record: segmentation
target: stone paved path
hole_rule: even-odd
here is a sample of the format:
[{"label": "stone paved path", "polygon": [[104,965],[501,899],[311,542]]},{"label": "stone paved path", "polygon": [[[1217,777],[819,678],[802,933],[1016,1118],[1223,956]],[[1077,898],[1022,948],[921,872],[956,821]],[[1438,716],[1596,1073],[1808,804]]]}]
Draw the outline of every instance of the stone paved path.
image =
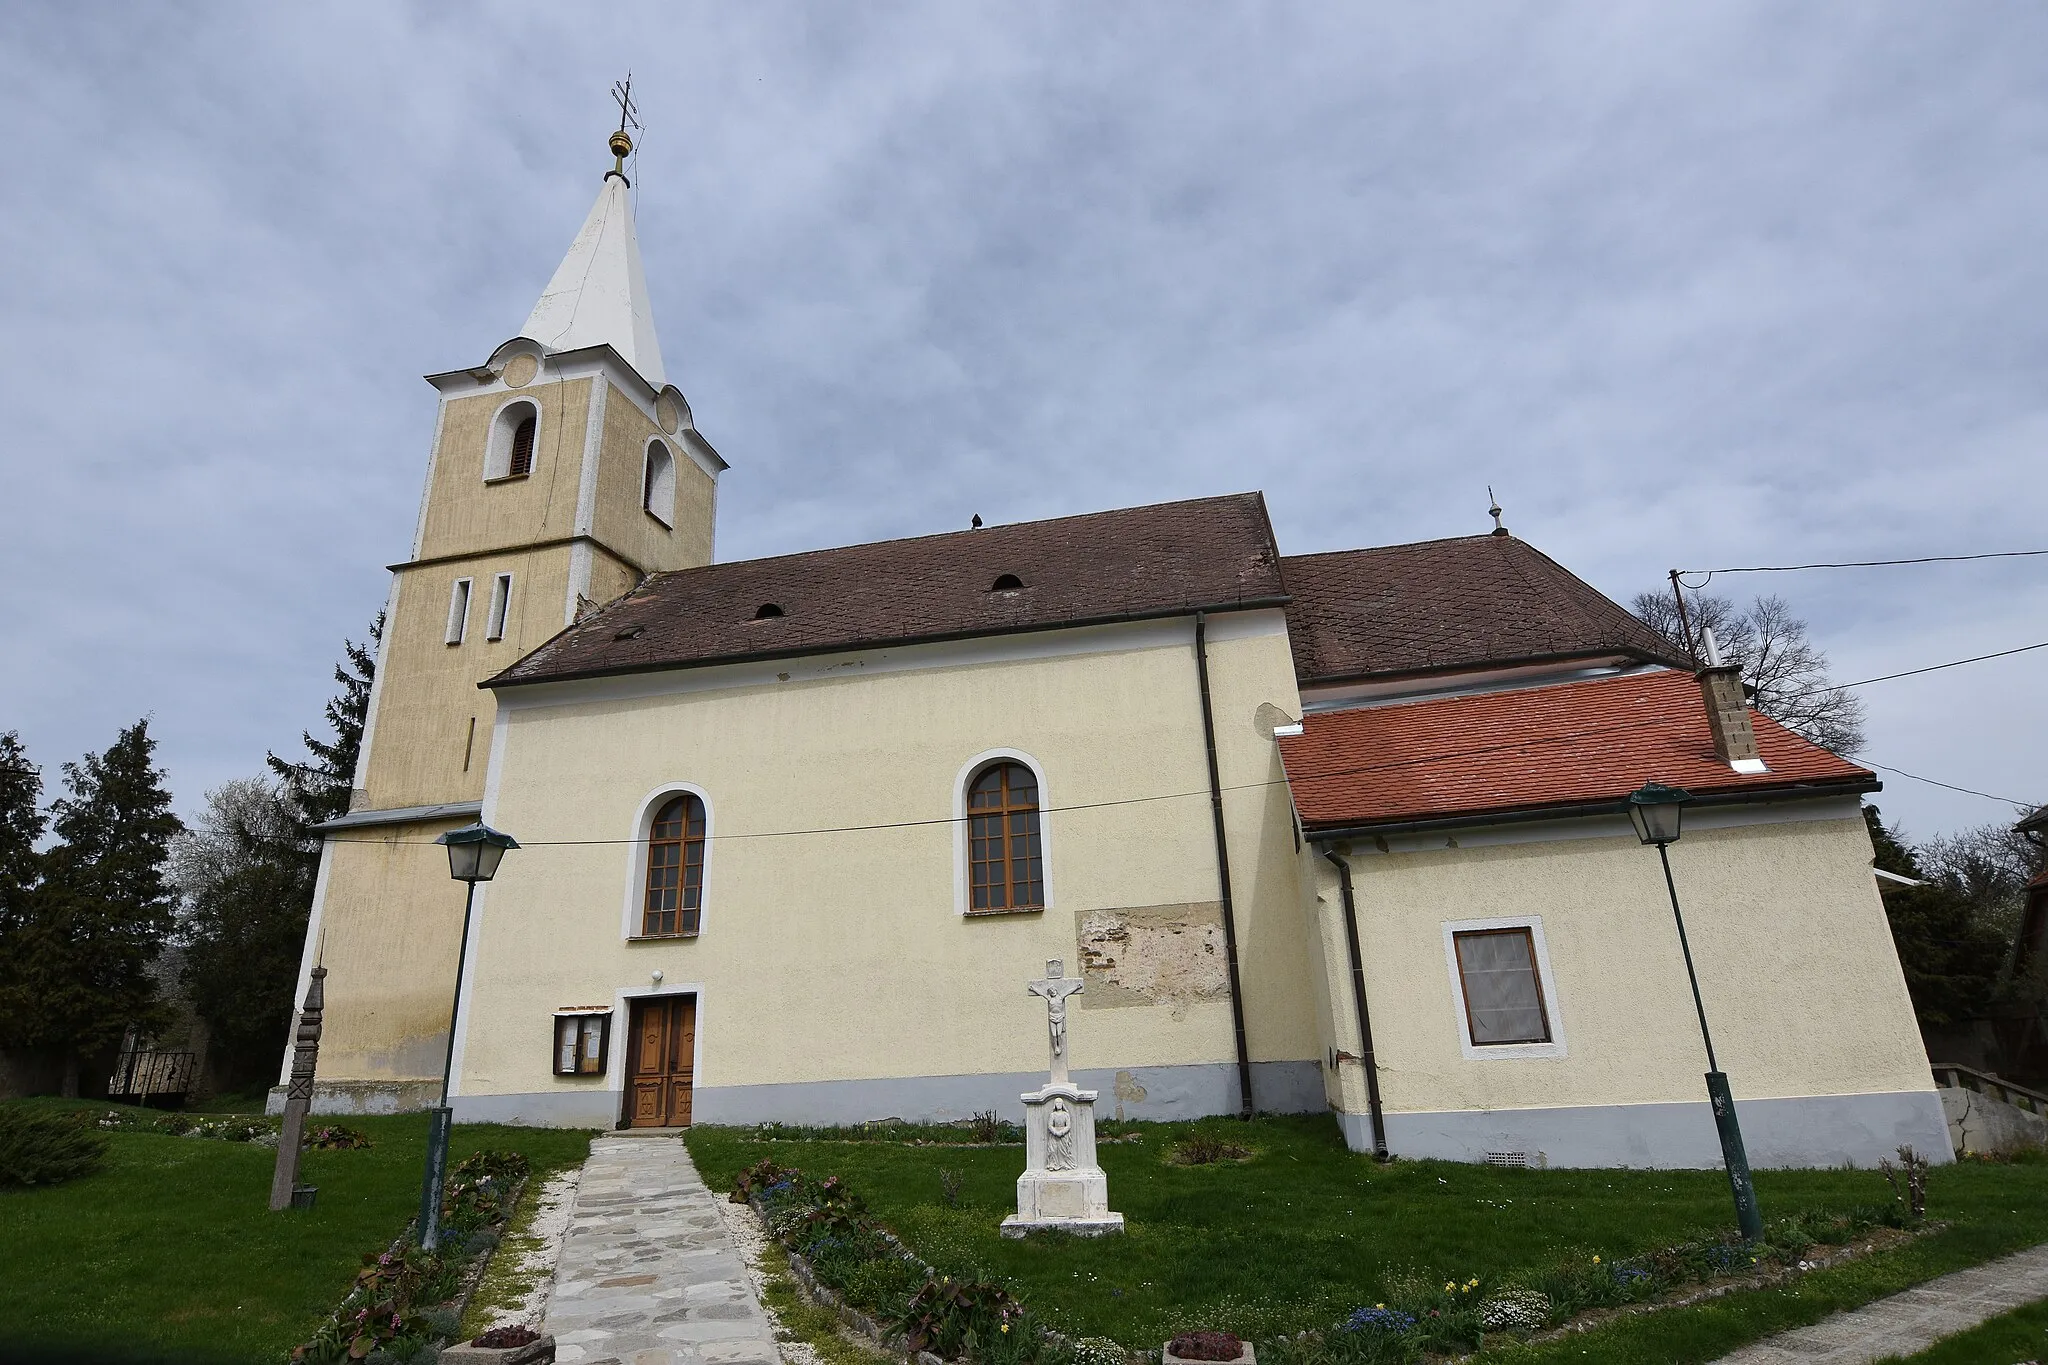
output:
[{"label": "stone paved path", "polygon": [[712,1192],[704,1185],[679,1137],[616,1135],[596,1138],[584,1169],[546,1314],[546,1329],[556,1337],[560,1365],[782,1365],[772,1330],[748,1283],[744,1267],[725,1230]]},{"label": "stone paved path", "polygon": [[1894,1355],[1908,1355],[2002,1313],[2048,1297],[2048,1244],[1986,1264],[1947,1275],[1851,1312],[1840,1313],[1811,1326],[1778,1335],[1723,1358],[1714,1365],[1860,1365]]}]

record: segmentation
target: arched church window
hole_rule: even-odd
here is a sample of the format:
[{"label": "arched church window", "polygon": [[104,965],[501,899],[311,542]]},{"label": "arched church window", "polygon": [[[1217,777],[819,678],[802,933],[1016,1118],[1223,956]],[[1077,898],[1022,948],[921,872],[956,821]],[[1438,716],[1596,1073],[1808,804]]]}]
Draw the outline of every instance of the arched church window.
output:
[{"label": "arched church window", "polygon": [[1044,906],[1044,885],[1041,849],[1039,793],[1036,777],[1027,765],[1005,760],[981,769],[970,782],[967,801],[971,910],[1032,909]]},{"label": "arched church window", "polygon": [[484,460],[484,478],[488,481],[529,476],[532,472],[538,431],[539,407],[533,400],[522,398],[506,404],[493,419]]},{"label": "arched church window", "polygon": [[650,830],[641,934],[646,937],[695,935],[699,928],[705,863],[706,821],[704,802],[694,794],[685,793],[672,798],[657,811]]},{"label": "arched church window", "polygon": [[667,444],[658,439],[649,442],[646,452],[643,482],[643,508],[665,526],[672,526],[675,496],[675,469],[674,458]]}]

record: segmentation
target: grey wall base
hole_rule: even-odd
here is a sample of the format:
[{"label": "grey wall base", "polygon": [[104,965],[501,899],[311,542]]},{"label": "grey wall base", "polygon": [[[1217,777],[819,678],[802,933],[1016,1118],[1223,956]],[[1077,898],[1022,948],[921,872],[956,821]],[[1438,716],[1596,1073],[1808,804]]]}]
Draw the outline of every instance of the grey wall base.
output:
[{"label": "grey wall base", "polygon": [[[1388,1146],[1394,1156],[1480,1162],[1492,1156],[1520,1154],[1531,1167],[1717,1168],[1723,1163],[1709,1103],[1703,1098],[1695,1103],[1679,1103],[1385,1114]],[[1757,1168],[1873,1166],[1905,1143],[1935,1163],[1952,1160],[1948,1123],[1935,1090],[1924,1091],[1744,1100],[1736,1106],[1749,1163]],[[1357,1151],[1371,1150],[1369,1118],[1364,1114],[1341,1113],[1337,1117],[1348,1146]]]},{"label": "grey wall base", "polygon": [[[439,1102],[441,1080],[434,1078],[396,1081],[329,1081],[316,1083],[311,1108],[311,1113],[326,1115],[369,1115],[421,1111]],[[284,1111],[285,1087],[276,1085],[267,1093],[266,1114],[277,1115]]]},{"label": "grey wall base", "polygon": [[[1013,1121],[1023,1121],[1021,1094],[1044,1086],[1044,1072],[891,1078],[698,1088],[693,1095],[693,1118],[698,1123],[731,1125],[769,1123],[840,1125],[891,1119],[913,1122],[954,1122],[990,1109]],[[1098,1119],[1181,1120],[1238,1112],[1238,1085],[1234,1063],[1077,1070],[1075,1083],[1099,1091]],[[457,1122],[495,1122],[564,1127],[612,1127],[618,1122],[622,1093],[616,1089],[570,1084],[557,1091],[519,1094],[456,1096],[452,1102]],[[1253,1063],[1254,1105],[1263,1112],[1320,1112],[1326,1109],[1319,1063],[1308,1061]]]}]

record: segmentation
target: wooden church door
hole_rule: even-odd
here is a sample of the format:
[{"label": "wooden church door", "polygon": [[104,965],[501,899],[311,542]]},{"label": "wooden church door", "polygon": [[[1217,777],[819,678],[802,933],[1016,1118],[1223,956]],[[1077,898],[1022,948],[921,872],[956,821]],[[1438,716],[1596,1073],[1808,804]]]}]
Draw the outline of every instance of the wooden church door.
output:
[{"label": "wooden church door", "polygon": [[628,1127],[677,1127],[691,1124],[695,1031],[695,996],[682,996],[635,1001],[632,1008],[632,1043],[628,1106]]}]

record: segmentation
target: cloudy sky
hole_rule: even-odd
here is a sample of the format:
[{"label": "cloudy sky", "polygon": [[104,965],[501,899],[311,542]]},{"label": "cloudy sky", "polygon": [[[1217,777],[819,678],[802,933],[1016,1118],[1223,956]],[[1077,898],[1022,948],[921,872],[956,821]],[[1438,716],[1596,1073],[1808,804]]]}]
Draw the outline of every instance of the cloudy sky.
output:
[{"label": "cloudy sky", "polygon": [[[0,17],[0,511],[0,721],[52,767],[150,713],[182,809],[316,724],[343,637],[361,637],[409,543],[434,415],[422,374],[478,363],[518,329],[598,190],[613,79],[631,68],[646,126],[635,178],[641,239],[669,372],[732,467],[721,488],[721,559],[1251,488],[1265,490],[1284,546],[1296,552],[1480,532],[1491,484],[1513,530],[1623,600],[1668,569],[2048,547],[2048,9],[2030,1],[1960,5],[1000,5],[306,6],[11,4]],[[2048,639],[2048,559],[1720,580],[1785,593],[1849,680]],[[2047,651],[1867,689],[1871,761],[2007,797],[2048,801]],[[1918,837],[2004,816],[2009,807],[1891,776],[1880,804]]]}]

